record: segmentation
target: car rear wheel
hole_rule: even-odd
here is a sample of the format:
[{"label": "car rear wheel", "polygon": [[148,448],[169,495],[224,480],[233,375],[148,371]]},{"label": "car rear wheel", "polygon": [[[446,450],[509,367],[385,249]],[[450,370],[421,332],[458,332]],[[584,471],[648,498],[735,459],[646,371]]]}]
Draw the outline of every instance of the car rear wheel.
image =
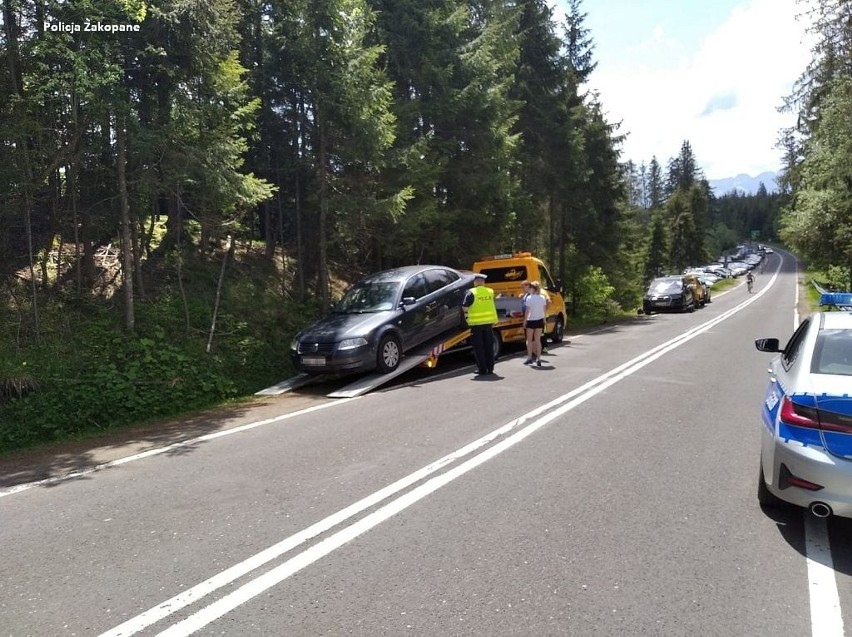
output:
[{"label": "car rear wheel", "polygon": [[562,342],[564,337],[564,324],[561,315],[557,317],[554,329],[550,335],[550,339],[552,343],[557,344]]},{"label": "car rear wheel", "polygon": [[377,357],[377,368],[379,372],[383,374],[393,372],[399,365],[402,354],[399,338],[392,334],[386,334],[381,339],[379,343]]},{"label": "car rear wheel", "polygon": [[766,485],[762,459],[761,458],[760,464],[758,485],[757,492],[757,498],[760,505],[766,508],[779,508],[785,504],[783,500],[771,493]]},{"label": "car rear wheel", "polygon": [[502,348],[502,341],[500,336],[497,330],[492,330],[492,334],[493,340],[492,342],[493,354],[495,362],[500,355]]}]

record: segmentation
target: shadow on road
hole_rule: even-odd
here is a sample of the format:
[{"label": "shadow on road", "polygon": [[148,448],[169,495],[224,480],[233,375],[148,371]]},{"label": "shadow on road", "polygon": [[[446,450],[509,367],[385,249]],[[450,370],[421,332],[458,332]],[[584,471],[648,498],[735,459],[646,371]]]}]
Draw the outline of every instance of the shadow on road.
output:
[{"label": "shadow on road", "polygon": [[[166,451],[167,455],[181,456],[192,452],[202,443],[196,439],[202,436],[242,424],[249,415],[264,407],[267,401],[257,400],[246,403],[209,410],[177,420],[154,423],[111,431],[101,435],[78,440],[50,444],[36,449],[15,451],[0,456],[0,488],[6,488],[25,483],[40,481],[90,469],[107,462],[153,449],[184,443]],[[62,482],[49,483],[54,486]]]}]

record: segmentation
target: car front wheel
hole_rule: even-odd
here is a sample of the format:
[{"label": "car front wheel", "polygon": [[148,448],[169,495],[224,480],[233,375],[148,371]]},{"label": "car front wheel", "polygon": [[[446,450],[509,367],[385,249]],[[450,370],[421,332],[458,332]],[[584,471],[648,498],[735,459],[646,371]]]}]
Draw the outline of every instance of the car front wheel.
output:
[{"label": "car front wheel", "polygon": [[402,351],[399,338],[392,334],[386,334],[381,339],[379,343],[377,357],[377,368],[379,372],[383,374],[393,372],[399,365],[402,355]]}]

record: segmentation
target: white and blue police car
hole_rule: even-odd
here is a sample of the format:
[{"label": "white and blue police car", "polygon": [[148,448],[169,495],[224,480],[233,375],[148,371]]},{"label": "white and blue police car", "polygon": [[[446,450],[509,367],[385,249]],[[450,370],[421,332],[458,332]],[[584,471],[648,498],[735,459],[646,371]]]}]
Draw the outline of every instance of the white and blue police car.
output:
[{"label": "white and blue police car", "polygon": [[778,353],[768,367],[770,378],[762,409],[762,434],[758,500],[761,505],[770,507],[788,503],[807,508],[817,517],[839,516],[852,518],[852,310],[852,294],[848,293],[823,294],[820,304],[846,311],[818,311],[802,321],[782,350],[776,337],[755,340],[757,350]]}]

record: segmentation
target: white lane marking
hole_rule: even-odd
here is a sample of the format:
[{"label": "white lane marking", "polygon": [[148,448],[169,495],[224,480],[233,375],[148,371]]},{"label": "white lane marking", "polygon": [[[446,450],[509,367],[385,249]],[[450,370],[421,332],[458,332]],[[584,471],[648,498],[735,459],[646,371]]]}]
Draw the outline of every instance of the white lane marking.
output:
[{"label": "white lane marking", "polygon": [[298,411],[220,431],[204,435],[163,447],[152,449],[136,454],[96,465],[87,469],[48,478],[42,480],[24,483],[0,490],[0,497],[11,495],[36,487],[59,483],[88,475],[95,472],[145,458],[162,454],[183,447],[191,446],[198,443],[238,433],[262,426],[275,423],[326,408],[336,404],[341,404],[358,397],[334,402],[325,403]]},{"label": "white lane marking", "polygon": [[843,621],[826,520],[805,513],[804,526],[805,530],[806,550],[810,595],[810,608],[812,633],[813,637],[843,637],[844,633]]},{"label": "white lane marking", "polygon": [[[842,615],[826,520],[817,518],[807,510],[803,512],[805,536],[810,608],[812,632],[813,637],[843,637],[844,632]],[[793,332],[799,326],[801,319],[799,312],[799,263],[794,257],[795,271],[795,291]]]},{"label": "white lane marking", "polygon": [[[797,328],[800,322],[800,317],[798,308],[799,302],[799,284],[798,280],[799,276],[798,262],[794,257],[795,271],[795,287],[794,310],[794,321],[793,332]],[[780,270],[780,263],[779,268]]]},{"label": "white lane marking", "polygon": [[453,462],[467,456],[533,418],[549,410],[554,410],[507,438],[442,475],[433,478],[374,512],[301,553],[167,630],[165,634],[190,634],[314,562],[451,481],[516,444],[546,424],[688,341],[737,313],[761,296],[774,282],[774,277],[767,288],[730,310],[642,354],[573,390],[513,420],[496,430],[364,499],[186,591],[104,633],[101,637],[116,637],[134,634],[205,596],[362,511],[382,501]]}]

